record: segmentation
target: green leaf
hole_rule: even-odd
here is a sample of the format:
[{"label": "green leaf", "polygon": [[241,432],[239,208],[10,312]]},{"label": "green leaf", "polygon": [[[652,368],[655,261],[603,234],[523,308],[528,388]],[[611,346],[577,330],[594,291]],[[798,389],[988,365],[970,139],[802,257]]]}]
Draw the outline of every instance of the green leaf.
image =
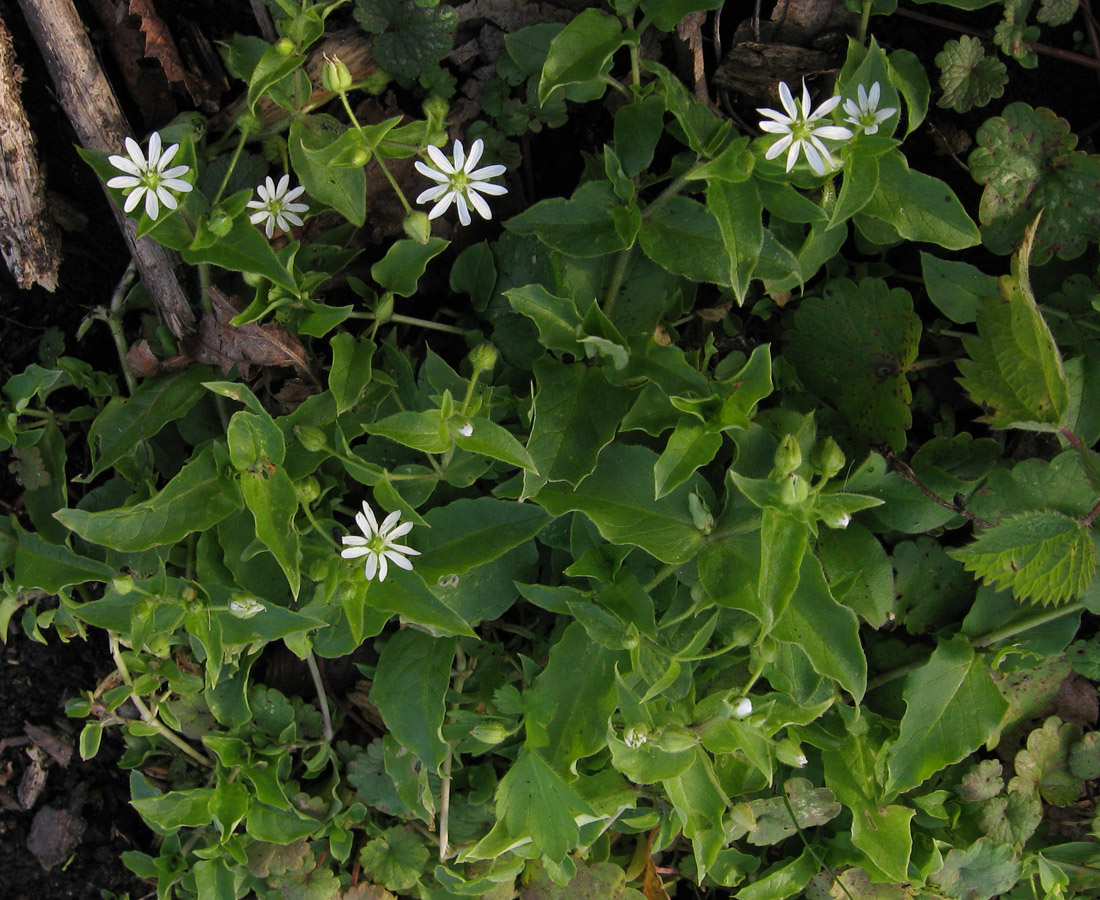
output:
[{"label": "green leaf", "polygon": [[713,180],[708,183],[706,191],[706,208],[717,221],[729,268],[724,282],[730,285],[739,303],[743,303],[763,244],[762,204],[755,181],[749,180],[737,182]]},{"label": "green leaf", "polygon": [[977,244],[980,239],[978,231],[955,194],[943,181],[910,169],[904,156],[895,148],[879,157],[879,185],[874,195],[862,209],[861,214],[877,218],[893,226],[902,238],[933,243],[950,250],[960,250]]},{"label": "green leaf", "polygon": [[1026,231],[1041,210],[1043,214],[1035,236],[1031,263],[1040,267],[1056,254],[1060,259],[1076,259],[1100,234],[1100,157],[1073,150],[1077,142],[1066,121],[1045,108],[1034,109],[1023,102],[1007,105],[1001,116],[989,119],[976,132],[977,147],[968,159],[972,176],[984,188],[979,210],[983,243],[995,253],[1010,254],[1024,239]]},{"label": "green leaf", "polygon": [[336,131],[319,128],[311,129],[297,118],[291,125],[287,141],[294,170],[309,195],[340,213],[356,226],[362,226],[365,220],[366,175],[363,167],[332,166],[331,157],[343,148],[337,143],[347,131]]},{"label": "green leaf", "polygon": [[173,791],[149,797],[131,799],[130,803],[155,830],[162,834],[170,834],[182,827],[198,827],[210,824],[209,804],[214,794],[213,788],[194,788]]},{"label": "green leaf", "polygon": [[998,281],[999,298],[985,300],[977,316],[978,336],[962,339],[970,359],[959,361],[960,383],[976,401],[992,409],[983,419],[995,428],[1017,427],[1038,430],[1056,430],[1064,425],[1069,405],[1069,388],[1060,352],[1037,305],[1029,283],[1027,257],[1031,241],[1026,241],[1014,261],[1014,276],[1002,276]]},{"label": "green leaf", "polygon": [[1089,529],[1075,519],[1056,511],[1035,511],[1011,516],[981,533],[973,543],[949,553],[984,581],[999,588],[1010,588],[1016,597],[1045,605],[1065,603],[1078,599],[1091,584],[1096,568],[1096,550]]},{"label": "green leaf", "polygon": [[578,339],[582,333],[583,321],[575,301],[569,297],[564,298],[552,295],[541,284],[531,284],[505,291],[504,295],[515,311],[531,319],[539,330],[539,342],[547,349],[571,354],[581,359],[584,355],[584,350]]},{"label": "green leaf", "polygon": [[902,49],[897,49],[888,54],[886,64],[890,79],[905,101],[907,109],[907,120],[906,137],[914,132],[923,121],[927,113],[930,95],[930,87],[924,65],[913,51]]},{"label": "green leaf", "polygon": [[538,87],[538,101],[541,106],[555,89],[569,85],[582,84],[598,80],[611,57],[623,44],[622,26],[618,18],[590,8],[584,10],[565,26],[553,39],[543,68]]},{"label": "green leaf", "polygon": [[252,70],[249,79],[247,103],[250,109],[254,108],[262,96],[280,81],[303,65],[306,60],[305,56],[283,54],[282,49],[268,45]]},{"label": "green leaf", "polygon": [[809,390],[835,404],[859,439],[872,443],[888,443],[898,451],[905,447],[905,433],[912,421],[909,406],[912,394],[905,374],[916,358],[920,333],[920,320],[914,315],[910,293],[900,288],[891,289],[880,279],[864,278],[858,285],[847,279],[836,279],[827,285],[822,298],[808,297],[796,312],[787,355]]},{"label": "green leaf", "polygon": [[606,181],[591,181],[579,186],[570,199],[552,198],[540,201],[504,223],[508,230],[518,234],[534,234],[546,245],[566,255],[581,258],[597,257],[622,250],[633,243],[633,234],[627,239],[620,233],[615,212],[625,209]]},{"label": "green leaf", "polygon": [[430,528],[422,537],[418,545],[423,554],[415,560],[415,569],[429,582],[452,575],[460,575],[475,567],[496,559],[512,549],[532,539],[549,521],[545,511],[533,505],[487,497],[461,499],[431,510],[423,516]]},{"label": "green leaf", "polygon": [[1003,790],[1005,785],[1002,777],[1002,764],[996,760],[983,760],[974,765],[961,781],[956,791],[963,800],[978,803],[990,800]]},{"label": "green leaf", "polygon": [[955,112],[964,113],[975,107],[981,107],[1003,95],[1008,78],[1006,65],[996,57],[986,57],[981,41],[974,37],[964,36],[957,40],[948,41],[941,52],[936,55],[935,62],[940,71],[939,83],[942,93],[937,105],[943,108],[952,108]]},{"label": "green leaf", "polygon": [[660,95],[652,94],[642,99],[625,105],[616,112],[614,120],[614,145],[625,175],[632,177],[640,174],[651,164],[657,144],[663,131],[664,101]]},{"label": "green leaf", "polygon": [[366,338],[357,339],[347,332],[340,332],[332,337],[329,342],[333,355],[328,381],[329,387],[335,400],[337,413],[342,414],[355,406],[361,398],[373,375],[372,361],[376,346],[374,342]]},{"label": "green leaf", "polygon": [[[790,809],[781,797],[754,800],[748,805],[756,821],[746,837],[747,842],[756,846],[767,846],[777,843],[794,834],[799,830],[823,824],[835,818],[841,811],[841,804],[837,803],[833,791],[827,788],[814,788],[811,781],[800,776],[786,781],[783,787]],[[792,820],[791,811],[795,814]]]},{"label": "green leaf", "polygon": [[[382,885],[389,891],[408,891],[416,886],[424,871],[429,858],[429,851],[418,834],[410,826],[395,826],[385,830],[382,835],[369,841],[359,853],[359,862],[371,882]],[[362,900],[370,900],[373,894],[368,894]],[[386,899],[375,894],[378,900]]]},{"label": "green leaf", "polygon": [[465,619],[432,593],[418,573],[401,573],[401,577],[390,577],[384,582],[373,581],[369,583],[366,600],[370,607],[397,614],[410,621],[449,634],[476,637],[475,633]]},{"label": "green leaf", "polygon": [[90,542],[127,552],[144,551],[156,546],[176,543],[189,533],[205,531],[239,508],[241,504],[237,487],[223,474],[228,461],[221,446],[205,448],[188,463],[153,497],[130,506],[98,512],[71,509],[59,510],[55,517],[73,531]]},{"label": "green leaf", "polygon": [[298,499],[292,482],[284,470],[280,468],[268,473],[262,470],[242,472],[240,476],[240,489],[246,505],[253,515],[257,538],[274,556],[286,576],[292,595],[296,598],[300,589],[299,556],[299,541],[294,519],[298,509]]},{"label": "green leaf", "polygon": [[808,848],[796,859],[785,858],[771,866],[753,882],[737,891],[737,900],[784,900],[800,893],[820,869],[819,857],[812,848]]},{"label": "green leaf", "polygon": [[[832,678],[858,702],[866,689],[867,665],[859,637],[859,623],[855,613],[839,604],[832,598],[819,561],[811,553],[802,556],[798,583],[790,602],[776,622],[771,634],[777,640],[798,645],[819,674]],[[771,553],[770,545],[763,545],[762,553]]]},{"label": "green leaf", "polygon": [[691,488],[691,481],[658,500],[654,501],[651,487],[652,472],[658,456],[642,447],[613,444],[605,449],[594,472],[575,489],[556,483],[545,486],[537,496],[537,502],[555,516],[573,510],[583,512],[595,525],[604,539],[611,542],[639,546],[663,562],[679,565],[694,557],[702,543],[702,534],[693,523],[687,498]]},{"label": "green leaf", "polygon": [[979,311],[987,299],[998,299],[997,279],[964,262],[944,260],[921,251],[922,273],[929,298],[945,316],[955,323],[964,324],[975,322]]},{"label": "green leaf", "polygon": [[546,667],[533,684],[534,688],[555,702],[554,713],[545,727],[548,744],[539,749],[554,768],[561,771],[574,770],[577,760],[597,753],[605,746],[608,722],[615,708],[615,661],[621,656],[589,639],[585,629],[579,622],[573,622],[565,630],[561,638],[551,649]]},{"label": "green leaf", "polygon": [[950,850],[944,859],[943,867],[931,877],[945,895],[956,900],[986,900],[1006,894],[1017,882],[1021,874],[1021,865],[1011,846],[994,844],[986,838],[981,838],[965,850],[954,848]]},{"label": "green leaf", "polygon": [[93,469],[83,480],[91,482],[122,458],[134,454],[139,446],[150,440],[168,423],[184,416],[205,393],[200,381],[209,374],[203,367],[195,366],[180,374],[148,378],[142,382],[131,397],[113,397],[89,429],[88,442],[93,455]]},{"label": "green leaf", "polygon": [[639,5],[643,12],[659,30],[667,32],[672,31],[683,18],[693,12],[700,12],[718,9],[722,4],[722,0],[641,0]]},{"label": "green leaf", "polygon": [[699,469],[712,461],[722,444],[722,434],[710,432],[704,424],[693,418],[684,417],[676,426],[654,468],[655,499],[660,499],[689,479]]},{"label": "green leaf", "polygon": [[526,449],[509,431],[491,420],[483,418],[477,418],[470,421],[469,425],[473,430],[472,434],[464,435],[460,433],[456,435],[455,442],[458,447],[469,452],[488,457],[537,474],[535,463]]},{"label": "green leaf", "polygon": [[445,4],[428,6],[409,0],[357,0],[353,14],[357,22],[367,31],[373,33],[372,56],[385,71],[400,78],[414,79],[433,67],[450,50],[458,21],[457,10]]},{"label": "green leaf", "polygon": [[524,475],[524,498],[536,496],[546,482],[563,482],[577,486],[593,471],[601,452],[612,439],[633,398],[631,391],[610,385],[599,369],[578,362],[568,366],[544,357],[536,361],[533,367],[537,388],[534,403],[534,420],[527,448],[538,475]]},{"label": "green leaf", "polygon": [[1000,724],[1008,705],[991,678],[985,661],[977,656],[965,638],[958,634],[950,640],[940,642],[927,663],[907,676],[903,693],[906,705],[899,736],[890,749],[886,789],[888,796],[895,796],[921,784],[935,772],[964,758],[990,738]]},{"label": "green leaf", "polygon": [[845,606],[853,610],[872,627],[881,628],[894,610],[895,591],[892,568],[881,543],[863,526],[857,522],[851,522],[845,529],[822,529],[817,548],[832,594]]},{"label": "green leaf", "polygon": [[1039,9],[1036,15],[1036,21],[1054,27],[1068,24],[1076,14],[1079,5],[1078,0],[1041,0]]},{"label": "green leaf", "polygon": [[403,297],[409,297],[416,293],[418,282],[425,270],[428,262],[446,249],[450,242],[440,238],[431,237],[424,243],[412,240],[398,240],[391,245],[385,256],[371,267],[372,278],[386,290]]},{"label": "green leaf", "polygon": [[446,710],[445,699],[449,687],[451,670],[457,646],[453,637],[433,637],[414,629],[404,629],[393,635],[382,648],[370,694],[371,703],[378,709],[387,728],[401,744],[413,752],[436,774],[446,755],[447,745],[441,731]]},{"label": "green leaf", "polygon": [[553,862],[560,863],[579,840],[579,828],[574,819],[575,812],[592,814],[591,808],[535,751],[525,749],[511,768],[500,781],[495,794],[497,813],[508,833],[514,838],[530,838],[536,848]]},{"label": "green leaf", "polygon": [[1034,730],[1028,735],[1026,747],[1017,753],[1014,762],[1016,775],[1009,783],[1009,792],[1020,792],[1057,806],[1067,807],[1073,804],[1080,798],[1085,786],[1083,780],[1070,771],[1070,751],[1079,738],[1078,729],[1072,724],[1063,722],[1056,716],[1048,717],[1042,727]]},{"label": "green leaf", "polygon": [[[719,222],[711,212],[699,202],[683,196],[675,196],[666,203],[654,209],[653,214],[645,219],[638,234],[639,242],[647,256],[670,272],[698,281],[730,286],[730,263],[726,258],[726,245]],[[746,214],[751,217],[751,207]]]}]

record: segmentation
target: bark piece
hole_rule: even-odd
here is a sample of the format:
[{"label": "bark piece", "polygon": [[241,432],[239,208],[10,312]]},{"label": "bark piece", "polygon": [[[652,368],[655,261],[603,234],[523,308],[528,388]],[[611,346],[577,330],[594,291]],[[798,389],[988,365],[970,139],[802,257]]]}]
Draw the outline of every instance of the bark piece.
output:
[{"label": "bark piece", "polygon": [[0,252],[20,287],[27,289],[36,283],[52,293],[56,289],[60,256],[60,239],[56,226],[48,216],[44,181],[39,170],[33,137],[20,97],[21,72],[16,63],[11,36],[0,16],[0,153]]},{"label": "bark piece", "polygon": [[[59,101],[73,125],[82,145],[105,152],[122,153],[124,137],[131,133],[118,102],[99,64],[72,0],[19,0],[19,4],[51,75]],[[174,335],[182,337],[194,330],[194,316],[175,273],[176,257],[150,238],[136,239],[137,223],[111,202],[111,208],[139,269],[141,276],[162,320]]]}]

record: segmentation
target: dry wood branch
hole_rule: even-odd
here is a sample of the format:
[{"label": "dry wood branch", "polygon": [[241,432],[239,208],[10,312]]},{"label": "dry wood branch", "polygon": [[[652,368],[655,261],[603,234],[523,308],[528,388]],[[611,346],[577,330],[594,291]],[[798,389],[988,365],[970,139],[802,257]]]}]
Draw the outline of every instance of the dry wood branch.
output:
[{"label": "dry wood branch", "polygon": [[[19,0],[20,6],[50,72],[60,102],[84,146],[106,152],[119,152],[129,129],[117,99],[99,65],[72,0]],[[136,222],[112,204],[112,209],[150,294],[164,323],[179,338],[194,330],[194,316],[176,276],[174,255],[148,238],[136,240]]]},{"label": "dry wood branch", "polygon": [[8,267],[22,288],[27,290],[34,282],[51,292],[56,289],[60,256],[60,241],[56,226],[47,214],[44,182],[38,167],[33,137],[20,97],[20,73],[14,55],[10,33],[0,16],[0,251]]}]

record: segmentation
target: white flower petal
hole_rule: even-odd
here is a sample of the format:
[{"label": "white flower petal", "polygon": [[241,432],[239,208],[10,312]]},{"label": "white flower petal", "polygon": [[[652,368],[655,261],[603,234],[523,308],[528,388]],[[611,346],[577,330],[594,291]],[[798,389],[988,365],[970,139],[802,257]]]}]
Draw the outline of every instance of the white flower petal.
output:
[{"label": "white flower petal", "polygon": [[853,135],[852,131],[847,128],[839,126],[822,126],[813,130],[812,134],[819,138],[838,141],[851,139]]},{"label": "white flower petal", "polygon": [[429,219],[433,219],[442,215],[450,206],[457,196],[457,192],[450,188],[428,213]]},{"label": "white flower petal", "polygon": [[802,148],[808,163],[813,171],[819,175],[824,175],[826,170],[821,156],[818,151],[811,142],[804,142]]},{"label": "white flower petal", "polygon": [[460,140],[455,140],[453,148],[453,164],[455,173],[464,171],[465,159],[465,155],[463,145]]},{"label": "white flower petal", "polygon": [[483,140],[479,138],[473,142],[468,156],[462,168],[466,172],[472,177],[476,177],[473,172],[474,167],[475,167],[483,154],[484,146]]},{"label": "white flower petal", "polygon": [[437,199],[450,191],[451,189],[449,184],[440,184],[422,191],[416,198],[415,203],[420,204],[430,202]]},{"label": "white flower petal", "polygon": [[387,539],[391,541],[395,540],[409,533],[414,526],[414,522],[403,522],[389,532]]},{"label": "white flower petal", "polygon": [[[180,148],[180,144],[173,144],[162,153],[157,163],[156,168],[161,171],[170,163]],[[184,170],[189,167],[183,166]]]},{"label": "white flower petal", "polygon": [[142,196],[147,190],[144,186],[140,186],[127,195],[124,207],[124,212],[129,213],[133,211],[138,205]]},{"label": "white flower petal", "polygon": [[408,571],[412,571],[413,567],[412,563],[406,558],[398,553],[387,550],[383,553],[384,558],[401,568]]},{"label": "white flower petal", "polygon": [[148,149],[147,164],[150,169],[157,169],[161,153],[162,142],[159,132],[154,132],[150,135]]},{"label": "white flower petal", "polygon": [[[364,571],[365,576],[368,581],[373,580],[379,569],[379,557],[377,553],[372,552],[368,554],[365,564]],[[380,580],[384,580],[385,576],[385,571],[383,568]]]},{"label": "white flower petal", "polygon": [[791,134],[791,124],[785,123],[762,121],[759,125],[760,129],[765,132],[775,134]]},{"label": "white flower petal", "polygon": [[295,200],[304,193],[305,187],[300,185],[288,191],[283,198],[284,204],[290,209],[291,201]]},{"label": "white flower petal", "polygon": [[284,196],[289,186],[289,174],[284,174],[280,179],[277,186],[275,194],[276,197],[281,198]]},{"label": "white flower petal", "polygon": [[155,191],[146,188],[145,195],[145,210],[150,219],[156,219],[159,212],[159,202]]},{"label": "white flower petal", "polygon": [[802,141],[794,141],[791,145],[788,151],[786,161],[786,171],[790,172],[796,163],[802,145]]},{"label": "white flower petal", "polygon": [[499,196],[508,193],[508,189],[502,185],[488,182],[476,182],[469,185],[468,189],[472,191],[479,191],[485,194],[493,196]]},{"label": "white flower petal", "polygon": [[415,556],[421,555],[420,552],[408,546],[388,543],[386,549],[405,554]]},{"label": "white flower petal", "polygon": [[378,577],[380,582],[384,581],[388,573],[388,566],[386,557],[384,554],[380,554],[372,557],[377,560],[378,570]]},{"label": "white flower petal", "polygon": [[351,547],[346,549],[342,550],[340,554],[342,558],[349,559],[358,558],[363,556],[372,552],[368,547]]},{"label": "white flower petal", "polygon": [[491,209],[481,195],[473,190],[468,190],[465,196],[476,211],[480,214],[483,219],[491,220]]},{"label": "white flower petal", "polygon": [[456,174],[455,168],[442,152],[439,148],[429,145],[426,149],[429,155],[440,171],[448,175],[452,175]]},{"label": "white flower petal", "polygon": [[506,166],[499,164],[493,164],[470,172],[468,176],[471,181],[478,181],[483,180],[501,175],[506,171]]},{"label": "white flower petal", "polygon": [[399,522],[401,514],[399,510],[395,510],[387,515],[379,527],[379,533],[384,537],[386,537],[391,529]]},{"label": "white flower petal", "polygon": [[108,187],[120,189],[134,188],[143,183],[141,178],[131,175],[123,175],[113,177],[106,182]]},{"label": "white flower petal", "polygon": [[130,157],[140,170],[147,169],[147,162],[139,144],[131,136],[124,139],[127,150]]},{"label": "white flower petal", "polygon": [[451,178],[447,174],[430,167],[422,161],[418,160],[414,162],[414,167],[422,174],[438,182],[449,185]]},{"label": "white flower petal", "polygon": [[162,181],[160,186],[172,190],[183,193],[191,192],[195,187],[188,182],[178,179],[172,179],[167,179]]},{"label": "white flower petal", "polygon": [[780,82],[779,89],[779,94],[782,105],[788,116],[792,121],[799,118],[799,111],[789,88],[785,82]]},{"label": "white flower petal", "polygon": [[464,194],[458,193],[455,198],[460,222],[463,226],[468,226],[472,221]]},{"label": "white flower petal", "polygon": [[114,167],[130,175],[137,176],[141,175],[143,170],[133,161],[125,157],[116,155],[112,155],[107,159]]},{"label": "white flower petal", "polygon": [[793,136],[789,133],[773,144],[768,150],[765,155],[765,159],[774,159],[790,146],[793,141]]},{"label": "white flower petal", "polygon": [[268,218],[270,214],[268,211],[264,210],[250,215],[249,220],[250,224],[258,224]]}]

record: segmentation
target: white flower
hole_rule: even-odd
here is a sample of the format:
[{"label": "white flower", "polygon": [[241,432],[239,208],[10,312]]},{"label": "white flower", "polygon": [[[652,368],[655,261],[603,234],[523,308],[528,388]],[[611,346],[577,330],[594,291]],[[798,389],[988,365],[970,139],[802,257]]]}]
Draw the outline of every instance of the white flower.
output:
[{"label": "white flower", "polygon": [[841,100],[840,96],[833,96],[812,111],[809,91],[803,79],[803,90],[800,104],[795,101],[785,82],[779,84],[780,98],[786,114],[767,108],[759,108],[758,112],[775,121],[762,121],[759,127],[767,133],[782,135],[768,150],[765,155],[767,159],[773,159],[787,149],[786,171],[792,171],[801,150],[814,173],[823,176],[826,172],[826,165],[833,166],[834,162],[822,139],[837,141],[850,139],[853,135],[850,130],[842,126],[819,124],[820,120],[834,110]]},{"label": "white flower", "polygon": [[288,191],[290,175],[284,174],[276,185],[270,176],[266,177],[265,184],[257,187],[256,191],[260,199],[247,202],[248,207],[259,211],[250,215],[249,220],[254,225],[265,221],[265,234],[270,240],[276,225],[284,232],[289,232],[291,225],[302,226],[303,220],[296,214],[307,212],[309,208],[307,204],[291,202],[302,194],[306,188],[300,186]]},{"label": "white flower", "polygon": [[459,435],[464,437],[468,437],[472,436],[474,429],[472,423],[467,422],[461,426],[458,430]]},{"label": "white flower", "polygon": [[428,146],[427,151],[437,168],[433,168],[418,160],[415,164],[416,170],[439,184],[423,191],[416,199],[417,203],[436,202],[428,215],[430,219],[440,216],[448,209],[452,202],[456,203],[461,224],[469,225],[471,221],[469,210],[470,205],[485,219],[491,219],[491,210],[481,194],[498,196],[507,193],[506,187],[484,180],[502,175],[506,170],[505,166],[497,164],[475,169],[484,149],[483,140],[476,139],[467,158],[461,141],[455,140],[453,163],[435,146]]},{"label": "white flower", "polygon": [[398,525],[401,513],[397,511],[390,513],[380,525],[370,507],[365,500],[362,504],[362,512],[356,514],[355,519],[364,536],[351,535],[342,537],[342,543],[349,548],[341,551],[341,556],[346,559],[366,556],[365,577],[372,581],[377,574],[379,581],[384,581],[388,571],[387,560],[406,570],[412,570],[412,563],[405,557],[419,555],[419,551],[394,542],[411,531],[414,523],[408,522]]},{"label": "white flower", "polygon": [[178,202],[171,192],[185,193],[193,190],[193,185],[179,177],[189,172],[189,166],[183,165],[166,168],[179,150],[179,144],[174,144],[162,151],[162,142],[158,132],[153,132],[149,138],[148,159],[143,154],[140,146],[131,136],[124,139],[130,158],[111,154],[109,163],[126,174],[113,177],[107,181],[107,187],[123,189],[126,199],[123,210],[128,213],[135,209],[144,194],[146,214],[153,220],[158,216],[161,203],[169,210],[177,209]]},{"label": "white flower", "polygon": [[881,94],[880,83],[876,81],[868,91],[862,83],[858,87],[858,105],[853,99],[846,99],[843,104],[843,109],[848,115],[844,120],[861,129],[866,134],[873,134],[877,133],[879,126],[898,110],[890,106],[881,110],[877,109]]},{"label": "white flower", "polygon": [[235,616],[242,619],[247,619],[252,617],[266,609],[265,605],[258,601],[255,597],[241,596],[230,601],[229,606],[230,612]]},{"label": "white flower", "polygon": [[636,725],[628,727],[624,734],[623,741],[630,749],[638,749],[645,745],[648,741],[648,735],[644,727],[640,725]]},{"label": "white flower", "polygon": [[752,700],[747,697],[741,697],[735,705],[733,714],[736,719],[743,719],[752,714],[753,708]]}]

